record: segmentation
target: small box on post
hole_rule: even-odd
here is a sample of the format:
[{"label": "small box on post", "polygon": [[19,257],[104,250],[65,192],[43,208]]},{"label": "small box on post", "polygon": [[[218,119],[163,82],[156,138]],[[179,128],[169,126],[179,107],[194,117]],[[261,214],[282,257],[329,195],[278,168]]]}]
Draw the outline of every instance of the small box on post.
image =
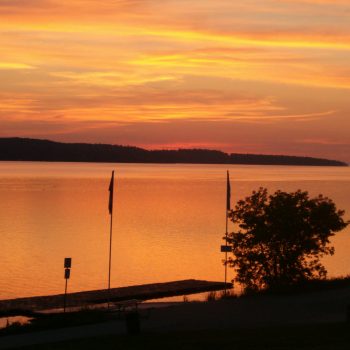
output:
[{"label": "small box on post", "polygon": [[72,258],[65,258],[64,261],[64,268],[68,269],[72,267],[71,266]]},{"label": "small box on post", "polygon": [[65,278],[66,280],[70,278],[70,270],[71,269],[67,268],[65,270]]},{"label": "small box on post", "polygon": [[226,245],[228,246],[224,245],[221,245],[221,252],[229,253],[232,252],[232,246]]}]

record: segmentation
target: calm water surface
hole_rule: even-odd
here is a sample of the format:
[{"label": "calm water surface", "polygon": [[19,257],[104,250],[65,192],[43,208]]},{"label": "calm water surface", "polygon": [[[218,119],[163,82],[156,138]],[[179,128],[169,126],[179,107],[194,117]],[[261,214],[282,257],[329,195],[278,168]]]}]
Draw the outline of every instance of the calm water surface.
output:
[{"label": "calm water surface", "polygon": [[[221,281],[223,277],[222,254],[219,250],[225,228],[226,165],[169,165],[64,163],[0,162],[0,207],[1,263],[0,299],[49,294],[64,292],[63,260],[67,255],[73,258],[69,291],[76,291],[107,288],[109,237],[108,192],[111,170],[116,169],[116,183],[113,238],[112,287],[194,278]],[[229,169],[231,176],[232,202],[243,198],[260,186],[266,186],[271,192],[279,189],[289,191],[300,189],[309,191],[311,195],[324,194],[333,199],[339,208],[347,210],[346,218],[350,219],[350,168],[317,167],[251,166],[231,165]],[[350,274],[350,227],[332,239],[336,249],[335,255],[324,260],[330,276]],[[231,270],[229,280],[233,277]]]}]

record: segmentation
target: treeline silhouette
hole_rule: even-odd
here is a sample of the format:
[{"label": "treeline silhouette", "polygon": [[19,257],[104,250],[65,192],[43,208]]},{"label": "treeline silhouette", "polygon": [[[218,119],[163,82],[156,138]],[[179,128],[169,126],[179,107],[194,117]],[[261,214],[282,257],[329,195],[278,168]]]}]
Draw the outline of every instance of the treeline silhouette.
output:
[{"label": "treeline silhouette", "polygon": [[182,163],[205,164],[245,164],[268,165],[291,165],[326,166],[348,166],[344,162],[332,160],[308,157],[273,155],[226,153],[220,151],[203,149],[154,150],[146,150],[141,148],[128,146],[101,144],[71,143],[63,143],[46,140],[23,138],[0,138],[0,160],[5,161],[47,161],[82,162],[149,163]]}]

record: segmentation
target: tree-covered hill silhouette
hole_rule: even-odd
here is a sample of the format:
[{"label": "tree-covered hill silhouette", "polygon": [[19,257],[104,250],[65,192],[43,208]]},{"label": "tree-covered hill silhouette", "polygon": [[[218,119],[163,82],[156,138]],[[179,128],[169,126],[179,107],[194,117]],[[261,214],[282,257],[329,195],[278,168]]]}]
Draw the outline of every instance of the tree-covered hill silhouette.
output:
[{"label": "tree-covered hill silhouette", "polygon": [[71,143],[63,143],[46,140],[14,137],[15,138],[0,138],[0,160],[5,161],[47,161],[82,162],[149,163],[176,163],[199,164],[244,164],[267,165],[297,165],[320,166],[348,166],[344,162],[326,159],[307,157],[277,155],[243,154],[233,153],[229,154],[221,151],[204,149],[153,150],[146,150],[138,147],[103,144]]}]

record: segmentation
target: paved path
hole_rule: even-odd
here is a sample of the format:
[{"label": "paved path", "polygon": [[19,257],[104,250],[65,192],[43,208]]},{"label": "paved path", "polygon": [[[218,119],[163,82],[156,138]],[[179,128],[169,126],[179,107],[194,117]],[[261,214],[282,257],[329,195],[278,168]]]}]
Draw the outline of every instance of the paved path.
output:
[{"label": "paved path", "polygon": [[117,334],[121,334],[125,333],[125,327],[123,322],[119,321],[112,321],[114,322],[109,322],[83,326],[66,328],[53,330],[36,332],[24,334],[7,336],[0,338],[0,349],[9,349],[19,347],[49,343],[53,343],[67,340],[78,339],[103,335]]}]

